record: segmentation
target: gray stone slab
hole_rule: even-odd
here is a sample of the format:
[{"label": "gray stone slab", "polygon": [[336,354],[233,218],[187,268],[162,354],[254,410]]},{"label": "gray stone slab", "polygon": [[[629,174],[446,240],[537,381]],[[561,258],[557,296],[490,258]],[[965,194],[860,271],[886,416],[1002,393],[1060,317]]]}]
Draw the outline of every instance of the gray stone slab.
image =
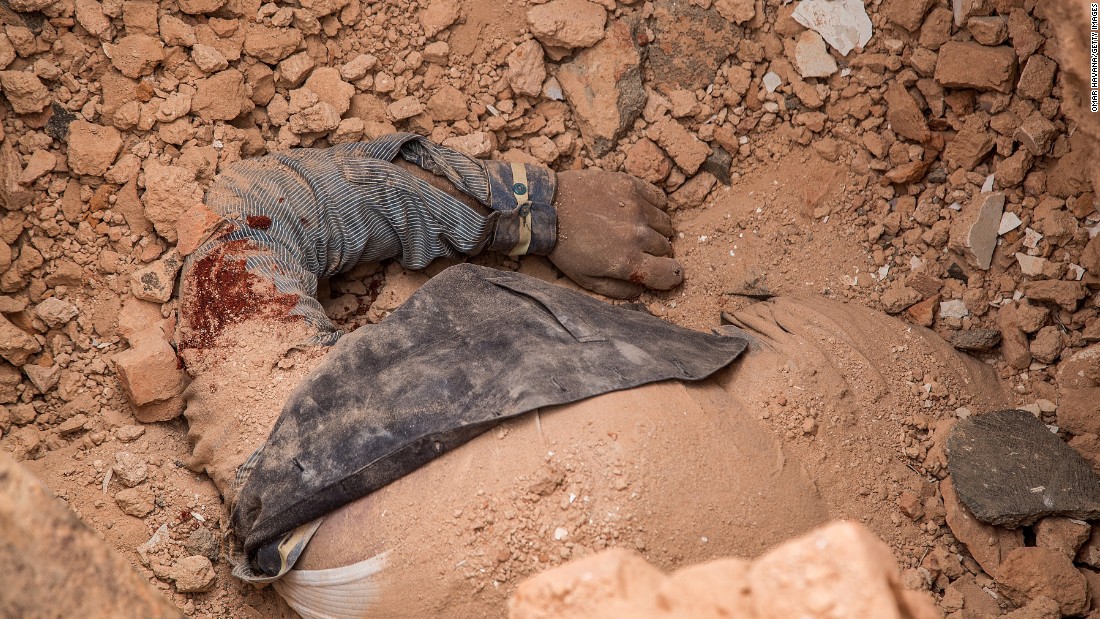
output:
[{"label": "gray stone slab", "polygon": [[957,423],[947,443],[948,465],[959,498],[979,520],[999,526],[1016,527],[1029,525],[1046,516],[1058,515],[1087,520],[1100,519],[1100,480],[1084,459],[1029,412],[1021,410],[1005,410],[970,417]]}]

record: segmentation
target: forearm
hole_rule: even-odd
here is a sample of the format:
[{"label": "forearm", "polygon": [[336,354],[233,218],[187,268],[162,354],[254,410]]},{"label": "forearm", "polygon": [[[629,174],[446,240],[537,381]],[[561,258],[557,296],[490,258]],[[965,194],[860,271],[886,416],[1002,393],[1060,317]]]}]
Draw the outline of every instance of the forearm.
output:
[{"label": "forearm", "polygon": [[232,223],[230,231],[206,243],[187,260],[181,284],[181,349],[213,346],[225,325],[253,318],[302,319],[320,333],[319,341],[330,343],[339,336],[314,297],[318,279],[332,276],[363,262],[397,258],[406,268],[422,268],[436,258],[477,253],[485,248],[508,252],[521,245],[521,224],[535,224],[524,253],[548,253],[556,238],[556,221],[551,204],[555,183],[551,172],[529,166],[521,172],[539,183],[522,189],[537,198],[535,208],[518,206],[509,165],[481,162],[413,136],[395,135],[365,144],[351,144],[325,149],[302,149],[241,162],[224,171],[206,194],[206,206]]}]

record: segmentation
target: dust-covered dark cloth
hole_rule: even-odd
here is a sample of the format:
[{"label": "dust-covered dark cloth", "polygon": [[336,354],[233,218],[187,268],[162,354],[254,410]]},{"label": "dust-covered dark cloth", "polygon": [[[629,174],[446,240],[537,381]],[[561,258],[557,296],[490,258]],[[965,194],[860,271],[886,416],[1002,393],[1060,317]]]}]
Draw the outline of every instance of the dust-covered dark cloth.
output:
[{"label": "dust-covered dark cloth", "polygon": [[748,345],[745,337],[702,333],[675,326],[642,312],[622,309],[524,275],[459,264],[434,277],[382,323],[362,328],[340,340],[318,368],[292,393],[265,445],[252,457],[232,514],[232,525],[255,572],[272,574],[255,558],[258,549],[293,530],[382,487],[477,436],[503,420],[543,407],[563,404],[656,381],[703,379],[735,360]]}]

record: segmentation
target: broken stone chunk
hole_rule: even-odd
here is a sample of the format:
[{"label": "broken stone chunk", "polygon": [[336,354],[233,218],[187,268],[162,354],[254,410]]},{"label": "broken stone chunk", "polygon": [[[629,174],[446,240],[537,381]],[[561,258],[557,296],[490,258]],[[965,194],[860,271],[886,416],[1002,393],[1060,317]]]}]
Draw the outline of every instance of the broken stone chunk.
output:
[{"label": "broken stone chunk", "polygon": [[0,314],[0,357],[2,357],[17,367],[24,365],[30,356],[40,351],[41,347],[37,340],[11,322],[5,317]]},{"label": "broken stone chunk", "polygon": [[227,69],[198,82],[191,106],[191,111],[207,122],[219,120],[231,120],[252,109],[251,99],[246,95],[244,75],[236,69]]},{"label": "broken stone chunk", "polygon": [[38,304],[35,309],[36,315],[51,328],[57,328],[62,326],[77,316],[79,312],[76,306],[69,302],[53,297],[49,297]]},{"label": "broken stone chunk", "polygon": [[659,132],[657,136],[657,142],[687,175],[693,175],[705,161],[710,152],[709,147],[681,124],[669,118],[665,118],[655,125],[655,130]]},{"label": "broken stone chunk", "polygon": [[350,82],[354,82],[366,76],[368,72],[375,68],[378,63],[378,58],[370,54],[360,54],[344,65],[340,69],[340,74],[342,78]]},{"label": "broken stone chunk", "polygon": [[75,173],[92,176],[101,176],[106,173],[122,148],[123,142],[121,135],[117,129],[78,120],[71,123],[68,144],[68,165]]},{"label": "broken stone chunk", "polygon": [[631,174],[652,183],[660,183],[666,178],[671,170],[671,163],[663,151],[652,141],[646,138],[642,138],[629,148],[624,164],[624,169]]},{"label": "broken stone chunk", "polygon": [[[826,42],[844,56],[854,49],[862,49],[872,36],[872,24],[862,0],[802,0],[791,14],[792,18],[800,24],[819,33]],[[924,3],[928,0],[917,0]]]},{"label": "broken stone chunk", "polygon": [[996,573],[997,568],[1012,550],[1024,545],[1023,531],[1017,530],[1010,530],[992,526],[979,521],[959,499],[954,489],[952,480],[949,476],[939,484],[946,512],[946,521],[952,533],[967,549],[982,569],[989,573]]},{"label": "broken stone chunk", "polygon": [[967,29],[978,43],[988,46],[994,46],[999,45],[1007,39],[1008,33],[1007,18],[1000,16],[972,16],[967,22]]},{"label": "broken stone chunk", "polygon": [[146,480],[148,475],[148,467],[144,460],[130,452],[120,451],[115,454],[115,463],[112,468],[113,468],[114,477],[120,481],[124,486],[131,488],[136,486]]},{"label": "broken stone chunk", "polygon": [[143,518],[151,513],[154,509],[154,504],[147,496],[147,492],[136,488],[125,488],[117,493],[115,497],[116,502],[122,511],[127,514],[139,518]]},{"label": "broken stone chunk", "polygon": [[1084,543],[1089,539],[1092,528],[1088,523],[1070,518],[1056,517],[1043,518],[1035,527],[1036,546],[1051,549],[1070,559],[1074,558]]},{"label": "broken stone chunk", "polygon": [[1035,276],[1042,275],[1047,265],[1047,260],[1039,256],[1032,256],[1016,252],[1015,257],[1020,267],[1021,273],[1027,276]]},{"label": "broken stone chunk", "polygon": [[996,525],[1013,527],[1029,525],[1046,516],[1067,516],[1084,520],[1100,518],[1100,480],[1081,456],[1055,435],[1031,413],[1021,410],[1004,410],[965,418],[957,423],[947,443],[948,465],[958,497],[981,521]]},{"label": "broken stone chunk", "polygon": [[460,15],[461,6],[458,0],[431,0],[427,7],[421,10],[419,14],[419,20],[424,30],[425,37],[431,38],[457,21]]},{"label": "broken stone chunk", "polygon": [[[605,38],[596,46],[577,54],[574,60],[562,66],[557,75],[585,142],[595,156],[600,157],[610,152],[639,116],[646,101],[646,94],[642,85],[640,54],[634,35],[635,23],[627,21],[617,21],[609,27]],[[547,4],[536,8],[551,6]]]},{"label": "broken stone chunk", "polygon": [[953,251],[960,252],[971,266],[984,270],[989,270],[996,243],[1006,194],[999,192],[979,194],[964,207],[952,223],[948,247]]},{"label": "broken stone chunk", "polygon": [[266,63],[274,65],[296,51],[303,41],[302,33],[299,29],[270,27],[259,24],[248,23],[246,27],[243,48],[246,53]]},{"label": "broken stone chunk", "polygon": [[910,32],[916,32],[920,27],[928,10],[935,4],[934,0],[887,0],[883,5],[881,11],[884,17],[891,22],[896,24]]},{"label": "broken stone chunk", "polygon": [[156,232],[170,242],[177,241],[176,222],[180,215],[202,200],[202,189],[195,181],[194,172],[181,166],[172,165],[168,166],[162,165],[154,160],[148,160],[146,171],[146,190],[142,198],[145,216],[152,222]]},{"label": "broken stone chunk", "polygon": [[303,87],[309,89],[317,95],[319,101],[327,103],[332,106],[337,115],[341,116],[349,110],[352,97],[356,94],[354,86],[342,80],[337,69],[330,67],[321,67],[312,72]]},{"label": "broken stone chunk", "polygon": [[23,371],[38,391],[44,394],[49,392],[59,382],[61,371],[60,366],[55,364],[49,367],[29,364],[22,367]]},{"label": "broken stone chunk", "polygon": [[1062,614],[1068,616],[1082,615],[1088,608],[1089,599],[1086,579],[1073,565],[1069,559],[1050,549],[1035,547],[1015,548],[997,570],[995,577],[1005,595],[1016,604],[1023,605],[1042,597],[1056,601]]},{"label": "broken stone chunk", "polygon": [[1051,94],[1055,73],[1058,65],[1051,59],[1041,55],[1034,55],[1029,58],[1022,69],[1016,91],[1020,96],[1032,99],[1040,102]]},{"label": "broken stone chunk", "polygon": [[146,423],[171,419],[183,412],[183,401],[180,396],[187,382],[186,375],[180,367],[175,351],[164,338],[158,326],[149,328],[149,333],[136,335],[131,340],[131,348],[116,355],[113,360],[122,389],[132,406],[136,418],[140,421]]},{"label": "broken stone chunk", "polygon": [[548,47],[569,49],[590,47],[603,38],[606,19],[606,10],[601,6],[587,0],[553,0],[548,3],[536,6],[527,13],[528,22],[535,37]]},{"label": "broken stone chunk", "polygon": [[922,296],[920,292],[908,286],[902,285],[896,283],[885,290],[880,298],[884,311],[890,314],[898,314],[921,300]]},{"label": "broken stone chunk", "polygon": [[[646,48],[645,61],[645,85],[667,95],[678,89],[693,91],[706,87],[712,83],[716,73],[738,43],[738,36],[731,21],[718,12],[722,9],[701,9],[702,3],[681,2],[673,0],[659,0],[653,3],[653,16],[647,25],[652,28],[653,40]],[[681,45],[684,40],[707,41],[706,45]]]},{"label": "broken stone chunk", "polygon": [[134,297],[143,300],[158,303],[165,303],[171,298],[175,283],[176,276],[182,265],[182,260],[179,253],[174,248],[167,252],[159,259],[146,267],[131,272],[131,290]]},{"label": "broken stone chunk", "polygon": [[715,9],[721,16],[734,23],[741,24],[753,19],[756,15],[755,4],[755,0],[716,0],[715,5]]},{"label": "broken stone chunk", "polygon": [[3,96],[8,100],[16,114],[29,114],[41,112],[50,104],[51,97],[48,89],[34,73],[21,71],[0,71],[0,84]]},{"label": "broken stone chunk", "polygon": [[837,64],[826,48],[825,43],[819,34],[811,30],[807,30],[799,35],[795,48],[795,59],[800,75],[804,78],[822,78],[830,76],[838,70]]},{"label": "broken stone chunk", "polygon": [[979,114],[972,114],[967,117],[962,128],[946,146],[943,157],[949,164],[969,171],[978,165],[995,146],[992,132],[989,131],[987,118]]},{"label": "broken stone chunk", "polygon": [[999,344],[1001,340],[1001,333],[993,329],[967,329],[952,332],[949,338],[949,342],[957,349],[970,352],[976,351],[983,352],[991,350]]},{"label": "broken stone chunk", "polygon": [[546,72],[544,60],[544,52],[541,45],[536,41],[531,40],[519,45],[507,58],[508,67],[506,77],[514,92],[521,95],[538,96],[541,92],[543,83],[546,78]]},{"label": "broken stone chunk", "polygon": [[934,75],[936,81],[943,86],[955,88],[970,88],[978,90],[993,90],[1004,93],[1011,92],[1016,70],[1016,53],[1011,47],[1005,46],[988,47],[972,42],[949,41],[940,47]]},{"label": "broken stone chunk", "polygon": [[493,134],[488,132],[475,132],[464,136],[457,136],[444,140],[443,145],[476,158],[481,158],[490,155],[495,148],[495,138]]},{"label": "broken stone chunk", "polygon": [[157,38],[142,34],[134,34],[120,39],[117,44],[108,46],[110,59],[113,66],[124,75],[131,78],[138,78],[151,74],[163,58],[163,43]]},{"label": "broken stone chunk", "polygon": [[192,59],[197,67],[204,73],[211,73],[228,68],[228,61],[220,51],[212,46],[200,44],[197,44],[192,47]]},{"label": "broken stone chunk", "polygon": [[173,581],[178,593],[201,593],[211,591],[215,585],[216,574],[208,557],[196,555],[183,558],[178,561],[170,568],[169,576]]},{"label": "broken stone chunk", "polygon": [[392,121],[399,121],[407,119],[417,115],[424,111],[424,105],[414,96],[410,95],[396,101],[387,108],[387,113]]},{"label": "broken stone chunk", "polygon": [[927,142],[931,136],[929,128],[922,112],[914,99],[900,82],[892,79],[884,95],[887,105],[886,117],[892,129],[901,136],[920,143]]},{"label": "broken stone chunk", "polygon": [[1059,327],[1052,326],[1048,326],[1039,330],[1037,334],[1030,344],[1031,353],[1034,359],[1047,364],[1055,362],[1065,347],[1065,341]]},{"label": "broken stone chunk", "polygon": [[291,116],[289,120],[289,128],[292,133],[299,134],[329,132],[339,127],[340,117],[329,103],[319,102]]},{"label": "broken stone chunk", "polygon": [[1049,149],[1057,133],[1056,127],[1040,113],[1036,112],[1029,116],[1016,130],[1013,137],[1018,141],[1034,156],[1044,155]]},{"label": "broken stone chunk", "polygon": [[1024,295],[1031,300],[1054,302],[1067,311],[1074,311],[1079,301],[1087,295],[1087,289],[1082,283],[1075,281],[1053,280],[1038,280],[1025,283],[1023,289]]}]

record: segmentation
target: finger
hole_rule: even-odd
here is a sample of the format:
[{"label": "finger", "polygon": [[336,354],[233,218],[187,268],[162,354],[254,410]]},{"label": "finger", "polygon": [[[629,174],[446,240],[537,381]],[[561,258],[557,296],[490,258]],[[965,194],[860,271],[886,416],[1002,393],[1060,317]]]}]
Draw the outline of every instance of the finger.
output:
[{"label": "finger", "polygon": [[619,299],[625,299],[637,297],[644,291],[644,287],[641,285],[622,280],[599,277],[577,276],[572,279],[580,285],[589,290],[608,297]]},{"label": "finger", "polygon": [[674,231],[671,217],[666,213],[658,208],[648,204],[642,206],[642,214],[649,226],[657,232],[667,238],[672,238]]},{"label": "finger", "polygon": [[633,283],[639,283],[651,289],[666,290],[673,288],[683,282],[683,270],[680,264],[672,258],[652,256],[644,254],[639,266],[630,273],[628,280]]},{"label": "finger", "polygon": [[654,185],[638,178],[633,177],[635,188],[639,196],[647,202],[660,209],[665,209],[667,205],[667,198],[663,191]]},{"label": "finger", "polygon": [[655,256],[672,256],[672,244],[664,235],[650,228],[646,227],[643,232],[640,242],[640,246],[643,252]]}]

